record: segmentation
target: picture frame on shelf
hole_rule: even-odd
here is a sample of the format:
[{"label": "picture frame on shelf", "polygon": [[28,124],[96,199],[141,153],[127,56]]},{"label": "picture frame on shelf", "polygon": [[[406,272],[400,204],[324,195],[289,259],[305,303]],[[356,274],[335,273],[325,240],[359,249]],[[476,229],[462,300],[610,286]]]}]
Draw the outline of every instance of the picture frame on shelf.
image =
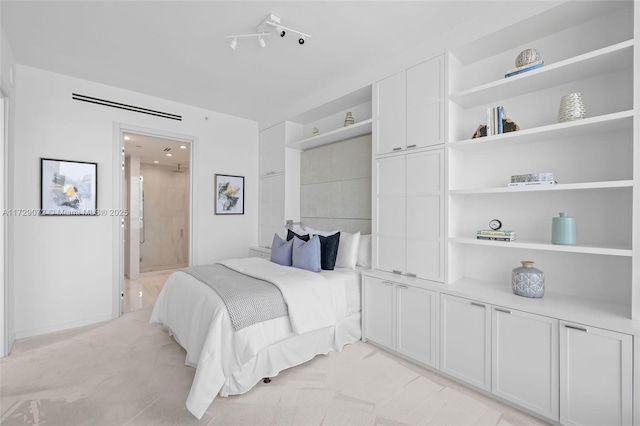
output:
[{"label": "picture frame on shelf", "polygon": [[97,163],[89,162],[41,158],[40,212],[40,216],[93,216],[98,214],[97,205]]},{"label": "picture frame on shelf", "polygon": [[244,176],[240,176],[220,174],[215,174],[216,201],[215,206],[215,215],[240,215],[244,214]]}]

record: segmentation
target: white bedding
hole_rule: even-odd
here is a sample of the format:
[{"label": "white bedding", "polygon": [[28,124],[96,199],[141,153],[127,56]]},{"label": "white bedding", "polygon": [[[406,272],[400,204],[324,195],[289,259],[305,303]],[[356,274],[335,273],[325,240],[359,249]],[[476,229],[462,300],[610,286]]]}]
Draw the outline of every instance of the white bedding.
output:
[{"label": "white bedding", "polygon": [[[344,344],[360,339],[359,315],[351,311],[359,312],[359,272],[351,270],[324,271],[320,274],[277,265],[261,258],[248,258],[220,262],[231,269],[272,282],[280,288],[288,305],[289,316],[277,318],[234,331],[226,307],[215,291],[188,274],[178,271],[169,277],[158,298],[150,319],[151,324],[165,324],[187,353],[186,364],[196,367],[196,373],[187,401],[188,410],[200,419],[219,392],[223,396],[247,392],[262,377],[272,376],[283,369],[306,361],[316,354],[341,349]],[[289,353],[310,346],[313,354]]]}]

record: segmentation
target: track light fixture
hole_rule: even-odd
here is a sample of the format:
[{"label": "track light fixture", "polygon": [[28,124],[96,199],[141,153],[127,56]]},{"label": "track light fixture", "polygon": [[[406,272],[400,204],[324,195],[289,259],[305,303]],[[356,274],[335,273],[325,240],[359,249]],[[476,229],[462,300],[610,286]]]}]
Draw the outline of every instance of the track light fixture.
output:
[{"label": "track light fixture", "polygon": [[248,37],[258,37],[258,42],[261,47],[265,47],[266,45],[265,41],[264,41],[263,37],[270,36],[271,34],[272,33],[264,32],[260,32],[262,33],[246,34],[226,36],[224,37],[226,38],[230,38],[232,39],[230,43],[231,50],[232,49],[236,49],[237,45],[237,38]]},{"label": "track light fixture", "polygon": [[310,35],[294,29],[286,27],[281,24],[280,18],[272,13],[270,13],[267,17],[263,19],[257,27],[256,33],[250,34],[233,35],[225,36],[225,38],[231,38],[230,48],[236,49],[237,45],[237,38],[244,37],[258,37],[258,42],[260,46],[264,48],[266,45],[265,41],[263,37],[271,35],[271,33],[267,31],[269,27],[274,27],[282,39],[289,32],[299,35],[298,43],[303,46],[306,38],[311,38]]}]

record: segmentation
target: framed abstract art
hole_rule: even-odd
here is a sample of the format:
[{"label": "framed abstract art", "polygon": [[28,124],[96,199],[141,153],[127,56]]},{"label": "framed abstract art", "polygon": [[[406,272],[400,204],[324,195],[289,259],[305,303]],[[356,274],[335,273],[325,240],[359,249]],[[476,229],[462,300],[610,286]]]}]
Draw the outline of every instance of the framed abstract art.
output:
[{"label": "framed abstract art", "polygon": [[97,163],[41,158],[41,196],[40,215],[49,216],[72,216],[97,215]]},{"label": "framed abstract art", "polygon": [[215,214],[222,215],[244,214],[244,176],[239,176],[216,174],[215,177],[216,199],[215,210]]}]

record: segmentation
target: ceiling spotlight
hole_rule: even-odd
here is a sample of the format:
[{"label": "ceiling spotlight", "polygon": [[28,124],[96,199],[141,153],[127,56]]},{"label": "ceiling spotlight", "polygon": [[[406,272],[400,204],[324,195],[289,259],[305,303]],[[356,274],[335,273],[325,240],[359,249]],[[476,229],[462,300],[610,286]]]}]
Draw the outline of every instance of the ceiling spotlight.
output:
[{"label": "ceiling spotlight", "polygon": [[182,149],[186,149],[188,147],[185,145],[180,145],[181,150]]},{"label": "ceiling spotlight", "polygon": [[263,38],[262,37],[261,35],[258,39],[259,44],[263,49],[266,45],[266,44]]},{"label": "ceiling spotlight", "polygon": [[263,36],[268,36],[272,34],[267,29],[270,27],[274,27],[281,38],[286,36],[287,32],[295,34],[300,37],[298,41],[300,45],[304,44],[306,38],[311,38],[310,35],[302,32],[282,25],[280,18],[272,13],[271,13],[260,22],[256,28],[256,33],[250,34],[227,35],[225,38],[231,38],[230,47],[235,50],[237,46],[237,38],[244,37],[258,37],[258,42],[260,46],[264,48],[266,44]]},{"label": "ceiling spotlight", "polygon": [[167,157],[171,157],[173,155],[171,153],[167,153],[166,155]]},{"label": "ceiling spotlight", "polygon": [[303,45],[305,42],[304,38],[302,36],[300,39],[299,37],[298,43],[301,45]]},{"label": "ceiling spotlight", "polygon": [[152,162],[155,164],[159,164],[159,161],[155,160]]},{"label": "ceiling spotlight", "polygon": [[124,136],[124,140],[129,140],[132,139],[128,136]]},{"label": "ceiling spotlight", "polygon": [[231,49],[236,49],[237,45],[237,38],[233,38],[231,41],[230,45]]}]

